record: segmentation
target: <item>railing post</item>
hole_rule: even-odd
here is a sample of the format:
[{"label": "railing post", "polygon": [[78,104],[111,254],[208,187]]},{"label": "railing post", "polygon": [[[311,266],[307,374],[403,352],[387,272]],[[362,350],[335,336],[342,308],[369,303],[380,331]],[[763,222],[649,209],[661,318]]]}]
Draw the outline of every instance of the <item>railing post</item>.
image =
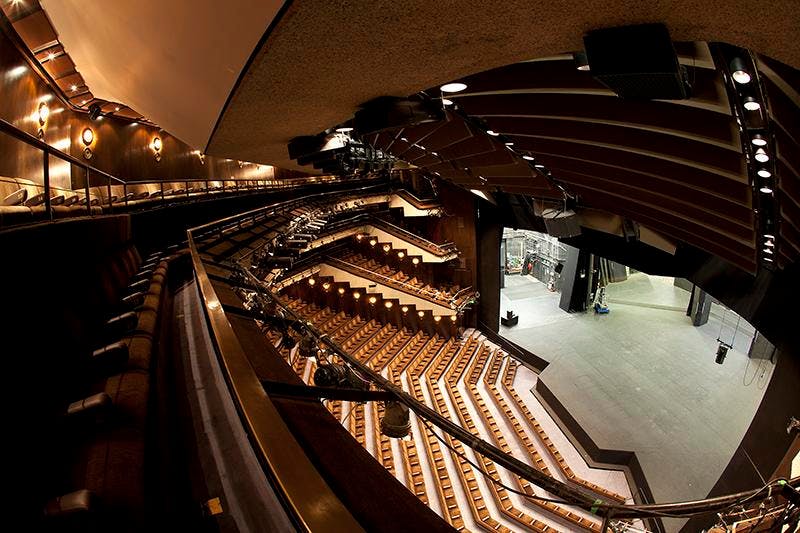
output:
[{"label": "railing post", "polygon": [[163,202],[165,197],[164,194],[164,184],[163,179],[160,183],[161,196],[162,200]]},{"label": "railing post", "polygon": [[123,196],[126,208],[127,208],[128,204],[128,198],[127,187],[127,183],[123,182]]},{"label": "railing post", "polygon": [[89,216],[92,216],[91,203],[90,193],[89,176],[90,176],[89,171],[89,167],[87,164],[85,167],[85,197],[87,208],[87,212]]},{"label": "railing post", "polygon": [[112,201],[111,194],[111,181],[110,177],[107,177],[107,197],[109,204],[109,213],[113,213]]},{"label": "railing post", "polygon": [[49,153],[47,150],[43,150],[43,180],[45,200],[45,208],[47,212],[49,220],[53,221],[53,215],[51,203],[49,167]]}]

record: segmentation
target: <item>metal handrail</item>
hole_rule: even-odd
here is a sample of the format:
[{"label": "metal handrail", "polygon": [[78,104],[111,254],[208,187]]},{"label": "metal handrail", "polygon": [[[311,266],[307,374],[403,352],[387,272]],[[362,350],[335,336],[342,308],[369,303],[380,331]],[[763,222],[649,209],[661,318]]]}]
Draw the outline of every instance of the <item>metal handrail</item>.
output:
[{"label": "metal handrail", "polygon": [[[344,532],[364,530],[320,474],[292,433],[262,386],[245,353],[226,315],[207,274],[194,239],[196,233],[216,226],[219,221],[188,229],[188,243],[199,291],[204,304],[204,310],[221,365],[225,373],[228,384],[246,430],[260,458],[294,515],[307,531]],[[238,215],[221,220],[240,219]]]},{"label": "metal handrail", "polygon": [[[457,252],[455,243],[450,241],[440,244],[436,243],[418,235],[406,229],[387,221],[373,216],[373,220],[377,221],[379,226],[382,225],[390,228],[390,233],[393,229],[404,236],[400,238],[407,238],[412,241],[423,244],[426,249],[432,253],[442,256]],[[436,248],[436,251],[435,251],[431,248]]]}]

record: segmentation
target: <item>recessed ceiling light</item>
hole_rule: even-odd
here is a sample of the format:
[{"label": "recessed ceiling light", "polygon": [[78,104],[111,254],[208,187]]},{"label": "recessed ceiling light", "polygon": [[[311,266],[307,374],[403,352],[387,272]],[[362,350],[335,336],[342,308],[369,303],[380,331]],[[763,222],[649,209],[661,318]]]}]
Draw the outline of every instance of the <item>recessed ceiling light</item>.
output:
[{"label": "recessed ceiling light", "polygon": [[766,151],[762,148],[758,148],[755,153],[755,159],[759,162],[764,163],[770,160],[769,156]]},{"label": "recessed ceiling light", "polygon": [[493,136],[499,136],[500,134],[492,130],[487,130],[486,134]]},{"label": "recessed ceiling light", "polygon": [[73,92],[77,90],[77,85],[73,84],[72,86],[71,84],[71,91],[73,91]]},{"label": "recessed ceiling light", "polygon": [[115,111],[120,111],[120,107],[118,106],[116,106],[115,109]]},{"label": "recessed ceiling light", "polygon": [[521,157],[525,160],[529,161],[533,161],[534,159],[535,158],[529,155],[524,155]]},{"label": "recessed ceiling light", "polygon": [[770,239],[774,240],[774,235],[770,234],[765,234],[762,236],[766,239]]},{"label": "recessed ceiling light", "polygon": [[751,75],[747,71],[744,62],[741,58],[737,57],[731,61],[730,68],[732,77],[737,83],[742,84],[748,84],[751,80]]},{"label": "recessed ceiling light", "polygon": [[336,128],[336,130],[335,131],[339,133],[345,133],[353,131],[354,128],[350,127],[339,127],[341,128]]},{"label": "recessed ceiling light", "polygon": [[458,82],[452,82],[454,83],[449,83],[441,86],[440,89],[443,92],[449,93],[453,93],[462,91],[467,88],[466,84]]},{"label": "recessed ceiling light", "polygon": [[774,191],[771,188],[765,185],[760,188],[760,192],[764,193],[765,194],[770,194]]},{"label": "recessed ceiling light", "polygon": [[763,169],[761,169],[757,171],[758,175],[763,178],[768,178],[772,176],[771,172],[769,170]]},{"label": "recessed ceiling light", "polygon": [[443,104],[447,106],[452,105],[453,105],[454,102],[452,100],[445,98],[443,98],[442,101]]},{"label": "recessed ceiling light", "polygon": [[749,96],[745,98],[743,106],[746,110],[753,111],[758,111],[761,107],[760,103],[752,96]]},{"label": "recessed ceiling light", "polygon": [[52,52],[47,55],[47,60],[49,61],[53,61],[55,58],[56,57],[54,53],[53,54]]},{"label": "recessed ceiling light", "polygon": [[764,247],[763,252],[768,254],[772,254],[774,253],[772,249],[770,248],[765,248]]},{"label": "recessed ceiling light", "polygon": [[545,165],[538,163],[534,165],[536,169],[537,168],[540,169],[544,169],[545,167]]},{"label": "recessed ceiling light", "polygon": [[756,146],[766,146],[768,142],[766,138],[760,134],[754,134],[751,140],[751,143]]},{"label": "recessed ceiling light", "polygon": [[514,142],[513,141],[510,141],[503,143],[507,146],[513,146],[514,144]]}]

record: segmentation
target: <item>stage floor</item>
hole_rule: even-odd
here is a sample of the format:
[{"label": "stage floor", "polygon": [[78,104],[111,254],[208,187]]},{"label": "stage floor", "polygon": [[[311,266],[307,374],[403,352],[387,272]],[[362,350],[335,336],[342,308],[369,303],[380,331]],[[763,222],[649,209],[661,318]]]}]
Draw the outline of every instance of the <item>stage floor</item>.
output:
[{"label": "stage floor", "polygon": [[[734,345],[723,365],[714,363],[723,310],[714,305],[708,325],[694,327],[685,313],[690,293],[672,285],[672,278],[662,278],[636,273],[626,281],[610,285],[607,292],[611,313],[599,316],[594,313],[569,314],[558,308],[560,294],[548,291],[546,286],[531,276],[507,275],[501,294],[501,315],[510,309],[520,316],[518,325],[510,328],[500,327],[500,334],[551,363],[539,377],[600,447],[635,451],[657,502],[703,498],[716,483],[751,422],[771,376],[773,364],[749,359],[746,355],[753,329],[742,320]],[[729,343],[737,319],[728,311],[721,335]],[[682,521],[665,520],[667,528],[675,531]]]}]

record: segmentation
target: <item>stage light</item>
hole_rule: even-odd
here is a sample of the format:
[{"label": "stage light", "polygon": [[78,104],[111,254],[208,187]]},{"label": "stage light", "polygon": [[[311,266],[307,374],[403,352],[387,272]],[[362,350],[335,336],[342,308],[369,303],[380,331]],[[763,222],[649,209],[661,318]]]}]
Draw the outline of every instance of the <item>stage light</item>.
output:
[{"label": "stage light", "polygon": [[723,364],[726,357],[728,351],[728,347],[721,343],[718,347],[715,360],[716,364]]},{"label": "stage light", "polygon": [[768,240],[765,242],[765,246],[770,247],[775,247],[774,242],[770,241],[772,240]]},{"label": "stage light", "polygon": [[341,128],[336,128],[336,130],[335,131],[339,133],[347,133],[353,131],[354,128],[350,127],[339,127]]},{"label": "stage light", "polygon": [[767,139],[762,135],[760,134],[754,134],[751,139],[751,143],[756,146],[762,147],[767,145],[768,143]]},{"label": "stage light", "polygon": [[89,106],[89,116],[90,120],[96,120],[100,118],[101,116],[101,109],[99,104],[95,102]]},{"label": "stage light", "polygon": [[749,96],[744,99],[743,107],[749,111],[758,111],[761,107],[760,103],[752,96]]},{"label": "stage light", "polygon": [[767,247],[763,249],[763,252],[768,254],[772,254],[774,253],[772,249],[768,247]]},{"label": "stage light", "polygon": [[403,438],[409,435],[411,428],[408,406],[395,401],[390,401],[385,403],[384,415],[380,422],[380,430],[383,435],[393,438]]},{"label": "stage light", "polygon": [[773,240],[775,239],[774,235],[770,234],[764,234],[763,236],[764,238]]},{"label": "stage light", "polygon": [[306,333],[301,339],[298,348],[298,355],[306,358],[311,357],[316,355],[318,349],[316,341],[310,333]]},{"label": "stage light", "polygon": [[457,82],[452,82],[454,83],[449,83],[441,86],[440,89],[443,92],[450,93],[454,93],[462,91],[466,89],[467,85],[463,83]]},{"label": "stage light", "polygon": [[582,71],[589,71],[590,69],[587,54],[583,51],[573,53],[573,59],[577,70]]},{"label": "stage light", "polygon": [[769,257],[763,257],[762,259],[767,262],[773,262],[773,260]]},{"label": "stage light", "polygon": [[740,58],[737,57],[732,60],[730,64],[731,76],[737,83],[742,84],[748,84],[751,80],[751,75],[745,70],[745,66],[744,61]]},{"label": "stage light", "polygon": [[768,178],[772,176],[771,172],[769,170],[765,169],[759,169],[757,172],[758,175],[763,178]]},{"label": "stage light", "polygon": [[768,162],[770,158],[766,151],[762,148],[758,148],[755,152],[755,156],[754,156],[757,161],[763,163]]}]

